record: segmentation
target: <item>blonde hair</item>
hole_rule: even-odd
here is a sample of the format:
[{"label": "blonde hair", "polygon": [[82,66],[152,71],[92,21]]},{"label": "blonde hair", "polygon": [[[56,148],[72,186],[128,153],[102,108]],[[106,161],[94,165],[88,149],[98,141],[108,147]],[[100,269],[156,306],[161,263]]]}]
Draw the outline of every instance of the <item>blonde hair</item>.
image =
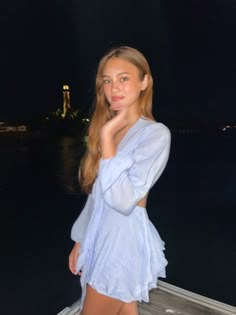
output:
[{"label": "blonde hair", "polygon": [[95,89],[96,95],[94,104],[95,108],[93,113],[88,131],[88,137],[87,150],[81,161],[80,165],[79,178],[81,187],[84,192],[89,193],[91,192],[93,184],[97,175],[98,164],[101,157],[99,147],[100,137],[99,139],[100,132],[100,128],[109,120],[114,116],[114,112],[110,108],[103,91],[103,69],[107,61],[111,58],[119,58],[129,62],[135,66],[136,66],[139,72],[140,79],[142,82],[146,74],[148,78],[148,83],[146,89],[140,92],[139,107],[139,114],[147,118],[154,120],[152,113],[153,81],[149,65],[145,57],[137,50],[133,48],[124,46],[113,49],[103,56],[99,63],[96,78],[96,84]]}]

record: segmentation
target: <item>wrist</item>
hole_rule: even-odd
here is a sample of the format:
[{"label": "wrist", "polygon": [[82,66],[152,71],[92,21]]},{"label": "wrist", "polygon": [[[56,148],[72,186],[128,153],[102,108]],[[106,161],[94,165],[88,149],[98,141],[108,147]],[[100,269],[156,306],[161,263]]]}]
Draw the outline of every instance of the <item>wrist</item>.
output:
[{"label": "wrist", "polygon": [[103,159],[107,159],[113,157],[116,153],[116,146],[114,140],[108,137],[101,140],[101,155]]},{"label": "wrist", "polygon": [[100,139],[103,143],[103,141],[110,142],[108,141],[113,141],[115,135],[116,134],[111,131],[113,130],[109,130],[106,128],[102,128],[100,132]]}]

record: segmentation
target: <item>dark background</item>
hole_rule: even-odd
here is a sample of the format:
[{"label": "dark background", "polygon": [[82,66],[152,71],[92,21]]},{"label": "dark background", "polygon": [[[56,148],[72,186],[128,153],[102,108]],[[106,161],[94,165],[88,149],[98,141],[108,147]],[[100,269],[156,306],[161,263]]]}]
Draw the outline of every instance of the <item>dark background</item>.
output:
[{"label": "dark background", "polygon": [[[79,189],[77,177],[78,163],[84,148],[81,142],[81,137],[61,136],[32,137],[7,135],[0,135],[0,242],[1,254],[0,271],[1,315],[52,315],[73,304],[80,296],[79,278],[71,274],[68,268],[68,256],[73,244],[70,238],[71,227],[83,207],[86,198]],[[236,305],[235,291],[236,275],[235,271],[236,261],[236,250],[235,246],[236,234],[235,225],[236,193],[235,181],[236,173],[236,158],[235,133],[201,133],[187,134],[172,132],[172,138],[170,158],[163,174],[151,191],[148,200],[148,215],[166,244],[165,254],[168,261],[166,282],[176,286],[231,305]]]},{"label": "dark background", "polygon": [[72,92],[72,106],[83,108],[89,107],[93,96],[93,84],[97,63],[105,51],[111,47],[122,44],[133,46],[141,50],[149,60],[155,81],[154,112],[161,121],[235,121],[236,114],[235,97],[235,57],[236,53],[235,40],[236,0],[209,0],[202,2],[195,0],[161,0],[150,0],[144,1],[130,0],[125,2],[80,0],[54,1],[2,0],[0,10],[1,48],[0,52],[1,68],[1,91],[0,120],[25,120],[40,116],[62,106],[62,84],[69,84]]},{"label": "dark background", "polygon": [[[88,108],[93,98],[94,77],[98,61],[108,48],[122,44],[133,46],[141,50],[150,62],[155,82],[154,112],[157,119],[167,123],[188,122],[236,122],[235,91],[235,40],[236,0],[212,0],[201,2],[194,0],[157,0],[116,2],[95,0],[19,1],[2,0],[0,6],[0,32],[1,38],[0,61],[1,94],[0,121],[29,121],[62,107],[62,84],[70,84],[72,107]],[[4,301],[1,306],[6,314],[54,314],[75,301],[79,295],[78,281],[67,271],[67,256],[72,244],[69,238],[70,228],[85,200],[78,194],[69,194],[72,177],[76,181],[78,146],[69,139],[17,139],[1,138],[0,149],[0,183],[2,219],[2,245],[1,277]],[[226,303],[235,304],[234,290],[235,276],[235,232],[235,138],[228,134],[213,138],[204,134],[184,136],[173,134],[171,155],[168,167],[154,193],[150,195],[150,216],[168,245],[166,253],[169,261],[167,282]],[[60,176],[63,183],[68,182],[69,189],[60,188]],[[68,172],[68,163],[73,165]]]}]

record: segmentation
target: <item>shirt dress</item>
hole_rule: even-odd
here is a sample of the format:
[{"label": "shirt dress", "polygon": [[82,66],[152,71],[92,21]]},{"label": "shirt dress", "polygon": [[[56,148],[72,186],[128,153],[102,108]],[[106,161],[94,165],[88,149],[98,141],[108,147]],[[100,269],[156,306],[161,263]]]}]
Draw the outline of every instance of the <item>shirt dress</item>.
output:
[{"label": "shirt dress", "polygon": [[127,302],[136,301],[149,301],[149,290],[157,287],[157,277],[165,277],[165,268],[167,264],[163,251],[165,246],[156,229],[149,219],[146,209],[136,205],[145,196],[161,175],[166,165],[169,156],[170,144],[170,131],[164,124],[140,117],[128,131],[117,147],[116,156],[106,159],[101,159],[99,163],[98,174],[83,210],[72,227],[71,236],[72,240],[81,243],[79,258],[77,264],[77,271],[81,270],[82,274],[80,278],[82,290],[81,304],[83,305],[86,291],[86,285],[88,284],[101,294]]}]

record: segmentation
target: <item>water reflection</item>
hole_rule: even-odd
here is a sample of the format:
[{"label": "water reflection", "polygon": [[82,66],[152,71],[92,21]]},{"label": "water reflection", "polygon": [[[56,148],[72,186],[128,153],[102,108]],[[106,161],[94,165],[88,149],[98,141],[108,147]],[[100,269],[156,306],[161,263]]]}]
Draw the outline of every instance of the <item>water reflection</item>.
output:
[{"label": "water reflection", "polygon": [[80,159],[84,151],[84,144],[78,138],[74,138],[66,136],[58,140],[58,148],[59,153],[58,164],[56,168],[56,175],[64,191],[69,194],[79,194],[78,173],[78,168]]},{"label": "water reflection", "polygon": [[[235,281],[234,273],[236,262],[235,249],[235,210],[236,206],[235,175],[235,164],[236,156],[235,137],[229,134],[220,135],[172,135],[171,153],[167,168],[161,178],[161,183],[154,186],[150,194],[148,209],[150,218],[166,242],[166,253],[169,263],[166,281],[197,293],[231,304],[235,301],[234,285]],[[28,254],[34,257],[35,246],[31,246],[31,241],[37,243],[42,252],[38,260],[32,260],[32,267],[45,266],[44,273],[50,275],[55,274],[55,278],[52,282],[53,289],[48,290],[48,300],[52,301],[51,297],[55,295],[55,288],[62,290],[63,300],[71,288],[71,279],[66,282],[69,276],[64,261],[71,246],[69,239],[70,228],[81,208],[85,198],[80,193],[77,176],[78,165],[84,150],[84,145],[78,138],[66,136],[61,138],[47,137],[32,139],[20,139],[12,137],[0,138],[0,172],[1,176],[0,189],[1,208],[3,216],[2,223],[8,230],[3,234],[6,238],[5,253],[9,257],[18,250],[20,270],[14,283],[18,291],[17,283],[22,283],[20,276],[27,277],[29,273],[24,262],[29,260]],[[43,294],[43,283],[33,277],[32,280],[17,298],[22,302],[36,282],[38,289],[37,295]],[[15,259],[6,260],[5,270],[11,275],[15,267]],[[61,267],[55,271],[53,255],[57,260]],[[64,274],[66,280],[58,288],[58,276],[61,280]],[[62,305],[70,305],[73,301],[67,303],[64,299]],[[19,247],[15,239],[21,240],[21,247]],[[45,251],[50,251],[52,255],[45,255]],[[9,282],[6,275],[5,280],[6,286]],[[45,265],[45,256],[49,259]],[[192,273],[193,265],[196,272]],[[13,243],[16,248],[12,251]]]}]

